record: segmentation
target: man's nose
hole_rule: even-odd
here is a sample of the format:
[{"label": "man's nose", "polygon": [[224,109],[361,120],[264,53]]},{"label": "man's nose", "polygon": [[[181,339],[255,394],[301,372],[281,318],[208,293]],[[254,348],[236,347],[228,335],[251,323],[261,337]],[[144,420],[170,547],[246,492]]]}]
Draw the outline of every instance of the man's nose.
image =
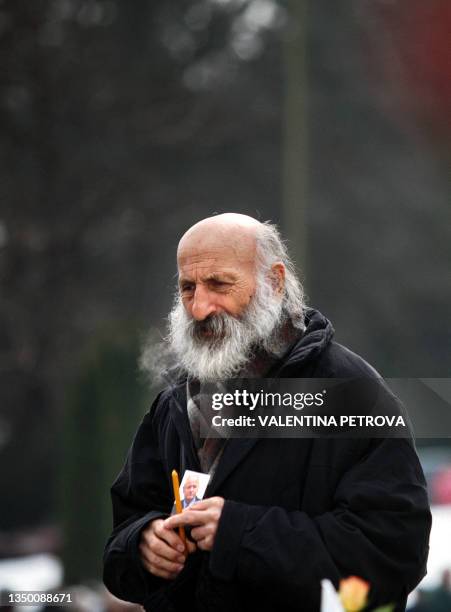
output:
[{"label": "man's nose", "polygon": [[195,290],[191,311],[192,317],[198,321],[204,320],[209,316],[217,312],[217,307],[208,290],[201,286],[197,286]]}]

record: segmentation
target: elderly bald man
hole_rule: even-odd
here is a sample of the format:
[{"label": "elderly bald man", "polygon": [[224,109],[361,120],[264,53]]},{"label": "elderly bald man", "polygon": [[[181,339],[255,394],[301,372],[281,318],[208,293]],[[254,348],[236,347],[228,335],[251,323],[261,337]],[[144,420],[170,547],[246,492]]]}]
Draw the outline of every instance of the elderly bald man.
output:
[{"label": "elderly bald man", "polygon": [[[318,612],[321,579],[328,578],[336,585],[343,576],[358,575],[371,583],[370,605],[394,603],[397,611],[405,609],[406,596],[425,574],[430,520],[424,477],[411,439],[203,439],[200,428],[199,384],[238,377],[305,378],[351,378],[365,376],[379,380],[377,373],[363,359],[332,340],[333,328],[323,314],[305,306],[303,291],[284,244],[275,226],[243,215],[224,214],[202,220],[188,230],[180,240],[177,254],[178,287],[164,347],[148,346],[142,362],[154,372],[174,379],[157,397],[138,430],[124,466],[112,488],[114,529],[105,549],[104,582],[120,598],[141,603],[147,611],[274,610]],[[203,500],[176,516],[169,516],[173,503],[170,475],[173,469],[209,472],[211,479]],[[192,529],[186,550],[178,534],[179,525]]]}]

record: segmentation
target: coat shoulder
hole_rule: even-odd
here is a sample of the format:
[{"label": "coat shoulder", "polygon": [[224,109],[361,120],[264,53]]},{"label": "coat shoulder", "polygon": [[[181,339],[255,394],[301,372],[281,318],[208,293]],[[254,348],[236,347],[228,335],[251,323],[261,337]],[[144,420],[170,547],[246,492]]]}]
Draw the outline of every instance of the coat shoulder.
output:
[{"label": "coat shoulder", "polygon": [[171,400],[171,395],[172,395],[170,387],[166,387],[161,391],[157,394],[149,409],[147,414],[151,420],[160,420],[163,415],[167,414],[169,404]]},{"label": "coat shoulder", "polygon": [[345,378],[381,378],[381,376],[375,368],[367,362],[364,358],[350,350],[350,349],[332,340],[318,358],[313,377]]}]

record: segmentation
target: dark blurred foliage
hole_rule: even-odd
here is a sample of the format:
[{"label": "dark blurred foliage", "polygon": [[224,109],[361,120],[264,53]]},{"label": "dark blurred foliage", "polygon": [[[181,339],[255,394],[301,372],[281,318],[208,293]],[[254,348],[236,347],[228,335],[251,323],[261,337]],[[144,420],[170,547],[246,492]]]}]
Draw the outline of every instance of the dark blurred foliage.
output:
[{"label": "dark blurred foliage", "polygon": [[[451,368],[449,310],[451,294],[450,123],[451,66],[448,35],[451,18],[447,0],[373,0],[349,0],[343,3],[258,0],[1,0],[0,5],[0,434],[1,492],[9,501],[0,508],[0,530],[61,521],[72,553],[67,562],[72,577],[96,573],[93,556],[106,530],[106,484],[114,477],[146,401],[135,367],[138,337],[150,325],[163,328],[162,318],[170,306],[175,277],[175,251],[178,238],[192,223],[214,212],[237,211],[281,223],[305,276],[310,301],[332,319],[339,339],[367,358],[386,376],[448,376]],[[59,465],[65,519],[59,515],[54,474]],[[80,570],[84,543],[91,560]],[[93,514],[98,517],[96,534],[89,531]]]},{"label": "dark blurred foliage", "polygon": [[[56,435],[56,425],[48,395],[41,382],[31,374],[19,370],[12,372],[0,372],[1,410],[0,421],[1,437],[0,444],[2,469],[1,474],[1,484],[2,498],[7,499],[8,503],[3,503],[1,510],[1,526],[3,530],[21,527],[28,524],[31,516],[36,524],[46,521],[55,508],[55,479],[58,471],[52,461],[52,448]],[[32,514],[29,507],[29,499],[32,499]],[[20,446],[16,445],[20,439]]]},{"label": "dark blurred foliage", "polygon": [[101,552],[111,528],[111,510],[108,492],[113,478],[122,467],[124,446],[129,444],[139,421],[146,408],[144,386],[136,383],[136,351],[133,326],[124,326],[112,334],[104,333],[93,340],[78,379],[69,391],[61,434],[60,455],[62,463],[60,473],[60,488],[62,495],[64,554],[66,580],[73,581],[84,580],[101,575]]}]

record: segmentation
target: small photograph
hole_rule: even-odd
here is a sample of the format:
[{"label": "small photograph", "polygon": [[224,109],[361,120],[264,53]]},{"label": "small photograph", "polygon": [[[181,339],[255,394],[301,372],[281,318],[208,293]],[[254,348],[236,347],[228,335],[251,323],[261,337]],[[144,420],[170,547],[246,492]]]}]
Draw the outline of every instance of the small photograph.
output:
[{"label": "small photograph", "polygon": [[184,510],[196,502],[202,500],[203,498],[210,479],[210,475],[190,470],[186,470],[183,476],[180,486],[180,496],[182,503],[182,507]]},{"label": "small photograph", "polygon": [[[203,499],[207,487],[210,479],[210,475],[205,473],[198,472],[191,470],[186,470],[184,474],[180,485],[179,492],[183,510],[189,507],[193,504]],[[176,514],[176,507],[174,502],[171,514]]]}]

